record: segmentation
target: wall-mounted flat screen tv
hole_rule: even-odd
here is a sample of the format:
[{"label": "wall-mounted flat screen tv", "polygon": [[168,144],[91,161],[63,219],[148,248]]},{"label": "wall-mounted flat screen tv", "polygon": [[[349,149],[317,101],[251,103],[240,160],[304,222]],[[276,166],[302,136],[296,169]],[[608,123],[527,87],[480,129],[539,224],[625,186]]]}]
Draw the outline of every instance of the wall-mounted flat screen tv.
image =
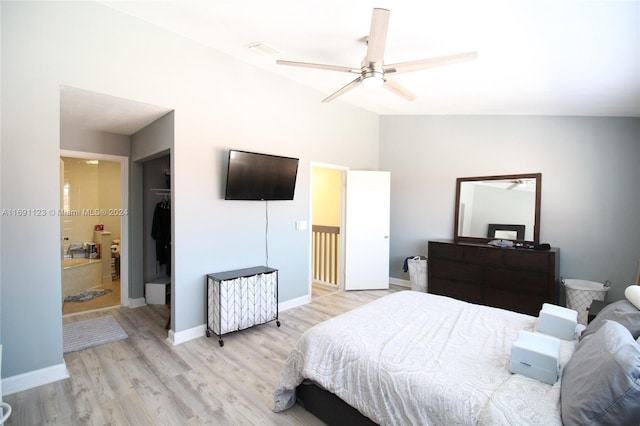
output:
[{"label": "wall-mounted flat screen tv", "polygon": [[229,150],[229,156],[225,196],[225,200],[293,200],[299,159],[281,156],[234,150]]}]

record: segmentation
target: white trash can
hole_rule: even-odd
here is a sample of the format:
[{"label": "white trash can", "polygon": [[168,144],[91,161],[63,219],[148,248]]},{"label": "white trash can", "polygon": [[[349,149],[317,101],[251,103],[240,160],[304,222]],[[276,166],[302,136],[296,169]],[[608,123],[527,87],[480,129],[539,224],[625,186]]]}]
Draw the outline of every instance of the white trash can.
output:
[{"label": "white trash can", "polygon": [[412,258],[407,260],[408,269],[410,276],[411,286],[411,290],[416,291],[427,292],[427,258],[424,256],[415,256]]},{"label": "white trash can", "polygon": [[607,293],[610,287],[610,282],[607,280],[604,284],[592,281],[576,279],[560,279],[565,288],[567,300],[567,308],[572,309],[578,312],[578,324],[587,325],[588,309],[593,300],[597,300],[604,301]]}]

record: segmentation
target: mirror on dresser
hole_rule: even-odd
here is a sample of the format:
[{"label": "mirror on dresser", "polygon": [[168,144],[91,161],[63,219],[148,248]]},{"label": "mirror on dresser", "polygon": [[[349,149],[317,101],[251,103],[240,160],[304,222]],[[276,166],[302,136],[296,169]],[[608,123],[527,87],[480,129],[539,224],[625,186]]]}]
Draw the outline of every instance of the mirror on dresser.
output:
[{"label": "mirror on dresser", "polygon": [[539,243],[539,238],[541,186],[541,173],[494,176],[472,177],[457,178],[454,237],[456,241],[483,242],[499,239]]}]

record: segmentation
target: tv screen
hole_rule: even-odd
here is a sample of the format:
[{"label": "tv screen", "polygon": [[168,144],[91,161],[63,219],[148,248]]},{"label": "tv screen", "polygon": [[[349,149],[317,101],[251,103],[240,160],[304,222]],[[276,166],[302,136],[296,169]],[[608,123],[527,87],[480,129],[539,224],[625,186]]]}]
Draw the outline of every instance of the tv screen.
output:
[{"label": "tv screen", "polygon": [[294,158],[234,150],[229,150],[229,157],[225,196],[225,200],[293,200],[299,159]]}]

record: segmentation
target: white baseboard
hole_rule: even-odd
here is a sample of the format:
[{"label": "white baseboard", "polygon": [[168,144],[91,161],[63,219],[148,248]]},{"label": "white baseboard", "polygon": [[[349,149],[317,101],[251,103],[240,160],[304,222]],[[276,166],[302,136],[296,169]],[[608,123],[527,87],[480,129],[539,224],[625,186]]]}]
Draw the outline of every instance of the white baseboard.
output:
[{"label": "white baseboard", "polygon": [[128,306],[132,308],[136,308],[147,305],[146,304],[146,301],[144,297],[141,298],[131,299],[128,299]]},{"label": "white baseboard", "polygon": [[69,373],[64,363],[36,370],[2,379],[2,391],[3,395],[10,395],[14,393],[23,391],[65,379],[69,378]]},{"label": "white baseboard", "polygon": [[206,335],[206,326],[207,325],[203,324],[186,330],[175,333],[173,330],[169,330],[167,341],[169,341],[173,345],[177,345]]},{"label": "white baseboard", "polygon": [[391,277],[389,277],[389,283],[392,284],[404,287],[411,288],[411,284],[410,280],[405,280],[397,278]]},{"label": "white baseboard", "polygon": [[281,312],[300,306],[310,303],[312,299],[310,295],[306,295],[301,297],[289,300],[278,304],[278,308],[279,312]]},{"label": "white baseboard", "polygon": [[[206,335],[206,323],[177,333],[172,330],[169,330],[167,341],[172,345],[177,345]],[[289,309],[306,304],[311,302],[311,296],[307,295],[278,304],[279,313]]]}]

